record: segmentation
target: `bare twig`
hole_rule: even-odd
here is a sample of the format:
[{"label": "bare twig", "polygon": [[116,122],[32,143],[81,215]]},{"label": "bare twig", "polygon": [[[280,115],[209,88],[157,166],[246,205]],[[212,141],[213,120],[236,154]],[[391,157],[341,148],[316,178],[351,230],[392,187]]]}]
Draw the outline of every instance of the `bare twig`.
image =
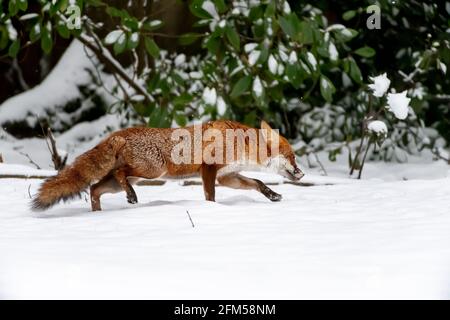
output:
[{"label": "bare twig", "polygon": [[186,210],[188,216],[193,228],[195,227],[195,226],[191,217],[188,210]]},{"label": "bare twig", "polygon": [[65,166],[67,161],[68,155],[68,154],[64,155],[64,157],[61,157],[56,147],[56,141],[54,137],[50,127],[47,127],[47,130],[45,130],[43,124],[39,121],[40,126],[48,149],[51,155],[55,170],[59,170],[58,171],[62,170]]},{"label": "bare twig", "polygon": [[41,168],[37,163],[33,161],[31,157],[26,153],[18,151],[20,152],[18,153],[28,158],[29,162],[34,165],[37,169],[41,169]]},{"label": "bare twig", "polygon": [[364,165],[366,158],[367,155],[370,148],[372,144],[372,140],[369,140],[369,142],[367,148],[363,157],[360,170],[359,169],[358,179],[361,179],[361,177]]},{"label": "bare twig", "polygon": [[0,152],[0,163],[3,163],[4,162],[2,154]]},{"label": "bare twig", "polygon": [[313,152],[315,158],[317,162],[321,168],[321,169],[326,177],[327,176],[328,176],[327,172],[324,167],[317,154],[318,153]]},{"label": "bare twig", "polygon": [[56,141],[50,127],[48,127],[45,135],[45,139],[47,144],[47,146],[52,157],[52,161],[54,165],[55,170],[61,171],[65,166],[67,161],[68,156],[67,154],[62,157],[59,154],[56,145]]}]

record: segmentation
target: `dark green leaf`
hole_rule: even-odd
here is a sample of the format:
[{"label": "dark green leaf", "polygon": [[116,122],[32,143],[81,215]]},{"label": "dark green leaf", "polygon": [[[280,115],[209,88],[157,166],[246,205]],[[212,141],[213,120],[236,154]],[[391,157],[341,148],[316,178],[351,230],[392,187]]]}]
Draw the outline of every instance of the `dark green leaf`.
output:
[{"label": "dark green leaf", "polygon": [[136,48],[137,47],[139,43],[139,39],[140,37],[138,32],[135,32],[131,34],[129,38],[128,36],[127,48],[131,50]]},{"label": "dark green leaf", "polygon": [[230,93],[231,98],[235,98],[241,95],[246,91],[247,91],[250,86],[252,79],[253,78],[249,75],[247,76],[245,76],[238,81],[237,81],[232,90],[231,95]]},{"label": "dark green leaf", "polygon": [[288,16],[279,18],[279,22],[280,26],[285,34],[294,39],[297,35],[297,27],[295,22],[294,19],[291,18],[291,15]]},{"label": "dark green leaf", "polygon": [[18,0],[10,0],[9,3],[8,8],[10,16],[14,16],[18,13],[19,9],[19,7],[17,1]]},{"label": "dark green leaf", "polygon": [[300,31],[298,38],[301,43],[305,44],[309,44],[313,43],[314,39],[313,34],[313,30],[311,27],[311,23],[306,21],[302,21],[299,25],[299,33]]},{"label": "dark green leaf", "polygon": [[222,13],[226,11],[228,8],[228,6],[226,5],[224,0],[214,0],[214,3],[218,11],[218,13]]},{"label": "dark green leaf", "polygon": [[334,94],[336,90],[333,84],[326,76],[322,75],[321,74],[320,81],[320,91],[322,96],[327,102],[331,102],[332,100],[333,94]]},{"label": "dark green leaf", "polygon": [[18,8],[22,11],[26,11],[28,7],[28,1],[26,0],[18,0],[17,3]]},{"label": "dark green leaf", "polygon": [[40,23],[38,21],[32,28],[30,31],[30,40],[33,42],[37,41],[40,37],[41,35],[41,31],[42,27]]},{"label": "dark green leaf", "polygon": [[160,52],[159,48],[153,39],[151,38],[146,37],[145,40],[145,46],[147,51],[152,57],[157,58],[159,57],[159,52]]},{"label": "dark green leaf", "polygon": [[353,58],[351,58],[348,60],[349,64],[349,68],[348,72],[349,72],[351,78],[357,83],[362,83],[362,75],[359,67],[356,62]]},{"label": "dark green leaf", "polygon": [[13,58],[15,58],[17,55],[20,49],[20,40],[18,39],[11,44],[8,51],[8,55]]},{"label": "dark green leaf", "polygon": [[222,39],[221,38],[211,37],[206,41],[205,45],[206,47],[211,53],[216,54],[220,48]]},{"label": "dark green leaf", "polygon": [[51,31],[51,26],[49,23],[44,27],[42,27],[41,34],[41,47],[43,51],[47,54],[49,54],[51,51],[53,47],[53,41]]},{"label": "dark green leaf", "polygon": [[202,8],[202,4],[205,2],[202,0],[194,0],[189,7],[192,14],[197,17],[203,19],[210,19],[211,17],[208,12],[207,12],[203,9]]},{"label": "dark green leaf", "polygon": [[350,10],[343,13],[342,18],[346,21],[351,20],[354,16],[355,18],[356,12],[355,10]]},{"label": "dark green leaf", "polygon": [[226,30],[226,34],[227,38],[234,48],[239,51],[240,47],[240,41],[239,36],[235,28],[233,27],[227,27]]},{"label": "dark green leaf", "polygon": [[176,113],[174,116],[174,119],[179,126],[181,127],[185,127],[187,123],[187,117],[183,114]]},{"label": "dark green leaf", "polygon": [[376,53],[376,52],[373,48],[366,46],[365,46],[356,50],[355,53],[356,54],[366,58],[370,58],[374,56]]},{"label": "dark green leaf", "polygon": [[302,81],[301,71],[298,64],[293,64],[295,65],[289,64],[286,67],[286,74],[290,82],[295,89],[297,89],[299,88]]},{"label": "dark green leaf", "polygon": [[192,101],[193,99],[192,95],[191,95],[187,93],[184,93],[174,98],[173,102],[174,106],[184,106]]},{"label": "dark green leaf", "polygon": [[59,34],[62,38],[66,39],[70,38],[70,32],[66,25],[64,24],[58,24],[56,28]]},{"label": "dark green leaf", "polygon": [[203,36],[203,34],[197,33],[186,33],[188,34],[183,34],[179,39],[179,44],[185,46],[185,45],[189,45],[193,43],[199,39]]},{"label": "dark green leaf", "polygon": [[0,50],[4,49],[8,45],[9,39],[8,32],[5,26],[0,25]]},{"label": "dark green leaf", "polygon": [[163,23],[161,20],[153,20],[149,21],[146,21],[142,26],[144,30],[151,31],[155,30],[161,27],[162,27]]},{"label": "dark green leaf", "polygon": [[122,33],[114,44],[113,48],[115,55],[118,55],[125,51],[125,50],[127,46],[127,35],[124,33]]}]

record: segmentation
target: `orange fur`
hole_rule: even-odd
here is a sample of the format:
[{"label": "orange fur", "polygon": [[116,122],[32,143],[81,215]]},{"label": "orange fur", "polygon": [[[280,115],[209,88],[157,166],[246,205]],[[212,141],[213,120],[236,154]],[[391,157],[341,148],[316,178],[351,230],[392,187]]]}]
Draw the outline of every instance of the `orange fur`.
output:
[{"label": "orange fur", "polygon": [[[33,200],[32,205],[33,210],[45,210],[62,200],[67,200],[77,196],[82,191],[91,186],[91,199],[92,211],[101,210],[100,197],[103,193],[125,191],[129,202],[137,203],[136,195],[130,183],[133,177],[152,179],[160,177],[175,178],[197,175],[201,175],[204,183],[205,199],[214,201],[214,191],[216,176],[220,183],[233,188],[256,189],[273,201],[278,201],[281,197],[268,188],[261,181],[246,178],[235,174],[224,173],[221,177],[217,176],[220,169],[231,165],[230,163],[214,164],[176,164],[172,161],[171,154],[173,147],[180,141],[172,141],[171,136],[174,129],[168,128],[130,128],[115,132],[94,148],[79,156],[72,165],[62,170],[57,176],[50,178],[43,183],[37,195]],[[237,122],[229,121],[214,121],[202,124],[201,131],[213,128],[223,132],[227,129],[240,129],[245,132],[251,128]],[[283,155],[296,169],[295,157],[287,140],[280,136],[279,155]],[[267,158],[276,157],[278,154],[270,154],[270,147],[266,158],[258,157],[257,162],[261,165],[267,162]],[[194,126],[183,128],[189,131],[194,140]],[[246,154],[250,148],[247,140],[244,147]],[[271,129],[264,121],[262,125],[262,129]],[[204,150],[210,141],[203,144]],[[198,142],[192,140],[192,145]],[[235,154],[239,151],[235,149]]]}]

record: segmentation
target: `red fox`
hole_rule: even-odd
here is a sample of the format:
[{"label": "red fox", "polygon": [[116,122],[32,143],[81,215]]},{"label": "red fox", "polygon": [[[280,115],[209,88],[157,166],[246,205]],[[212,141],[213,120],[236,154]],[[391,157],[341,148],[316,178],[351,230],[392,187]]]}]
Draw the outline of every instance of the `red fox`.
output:
[{"label": "red fox", "polygon": [[[32,210],[46,210],[61,200],[65,201],[80,195],[82,191],[90,187],[90,195],[92,211],[101,210],[100,198],[102,194],[125,191],[129,203],[137,203],[137,196],[132,186],[139,178],[152,179],[161,177],[168,178],[180,178],[197,175],[201,176],[206,200],[215,202],[215,183],[235,189],[257,190],[272,201],[280,201],[282,197],[259,180],[248,178],[238,173],[243,170],[266,169],[282,175],[293,181],[300,180],[304,174],[296,164],[295,155],[288,141],[274,130],[265,122],[261,121],[261,129],[254,129],[237,122],[223,120],[209,122],[196,126],[192,126],[181,129],[169,128],[131,128],[114,132],[92,149],[81,155],[69,166],[65,168],[57,175],[46,180],[41,186],[36,197],[32,201]],[[240,147],[236,143],[238,136],[232,138],[231,159],[217,159],[222,152],[221,147],[226,144],[218,139],[228,130],[241,131],[245,136]],[[179,141],[174,141],[176,130],[183,130],[189,136],[181,147],[192,147],[187,155],[197,157],[197,161],[183,162],[176,157],[181,149]],[[248,156],[253,148],[257,153],[252,161],[240,161]],[[210,132],[215,133],[215,140],[211,139],[202,144],[205,140],[204,135]],[[249,139],[252,130],[258,133],[254,142]],[[209,152],[214,161],[208,160],[204,155]],[[196,127],[200,129],[201,137],[195,136]],[[200,149],[200,158],[194,153]],[[276,142],[278,148],[273,148]]]}]

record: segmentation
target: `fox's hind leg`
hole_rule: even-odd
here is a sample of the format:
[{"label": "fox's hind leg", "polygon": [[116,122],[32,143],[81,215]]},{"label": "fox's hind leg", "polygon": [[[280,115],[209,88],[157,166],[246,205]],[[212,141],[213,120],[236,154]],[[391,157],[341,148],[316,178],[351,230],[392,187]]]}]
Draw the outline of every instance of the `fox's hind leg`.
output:
[{"label": "fox's hind leg", "polygon": [[100,198],[102,194],[109,193],[115,193],[119,192],[123,190],[119,183],[117,181],[114,176],[108,175],[102,179],[97,183],[90,187],[90,191],[91,205],[92,211],[100,211],[101,209]]},{"label": "fox's hind leg", "polygon": [[205,198],[208,201],[215,201],[215,183],[217,171],[215,167],[210,165],[203,165],[201,168],[201,175],[202,179]]},{"label": "fox's hind leg", "polygon": [[245,177],[237,173],[230,173],[232,174],[223,175],[218,177],[218,181],[220,185],[226,186],[234,189],[238,189],[255,190],[260,192],[271,201],[279,201],[283,198],[281,195],[275,192],[265,185],[262,181],[255,179]]},{"label": "fox's hind leg", "polygon": [[116,180],[120,186],[126,193],[128,202],[132,204],[136,204],[138,201],[136,193],[127,178],[128,174],[126,169],[124,168],[120,168],[116,170],[115,170],[113,174]]}]

